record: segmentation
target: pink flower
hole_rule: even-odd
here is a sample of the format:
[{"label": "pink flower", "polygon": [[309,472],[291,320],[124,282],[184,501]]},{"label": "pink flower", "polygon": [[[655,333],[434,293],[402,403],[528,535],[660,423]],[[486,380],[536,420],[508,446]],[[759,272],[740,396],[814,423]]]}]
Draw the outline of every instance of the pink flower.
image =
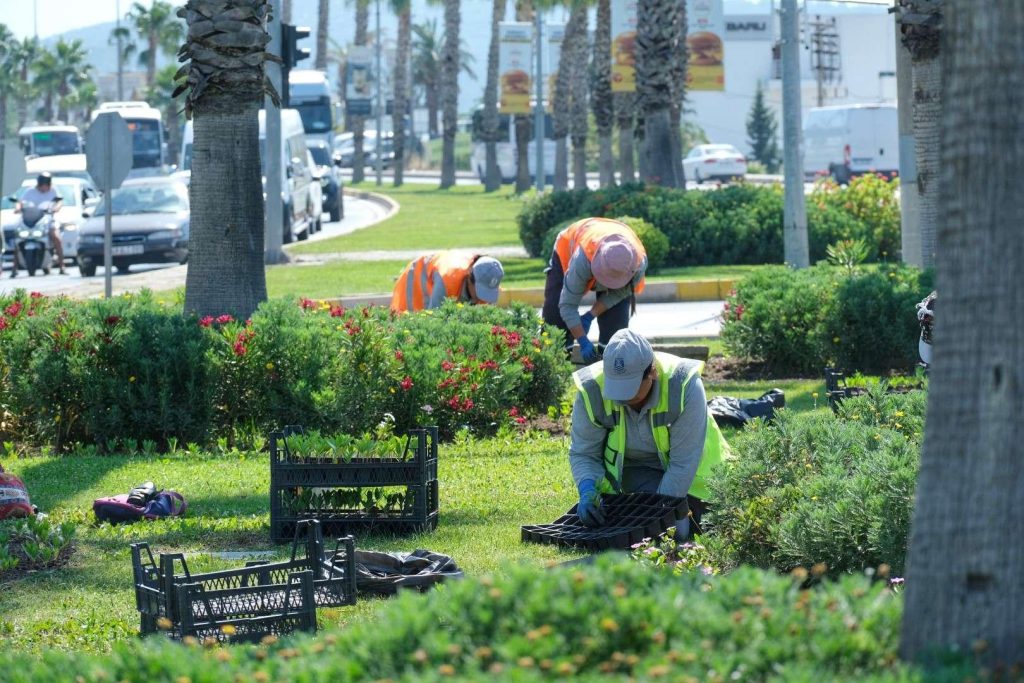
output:
[{"label": "pink flower", "polygon": [[233,346],[233,350],[235,355],[240,356],[247,354],[247,349],[242,341],[236,341]]},{"label": "pink flower", "polygon": [[8,327],[8,323],[6,318],[1,316],[0,317],[0,332]]},{"label": "pink flower", "polygon": [[34,291],[29,294],[32,299],[36,299],[45,298],[45,295],[40,292],[36,291]]},{"label": "pink flower", "polygon": [[404,359],[404,355],[402,351],[401,350],[397,350],[394,352],[394,356],[396,360],[401,361]]},{"label": "pink flower", "polygon": [[330,317],[341,317],[345,314],[346,310],[344,306],[337,305],[333,305],[330,309]]},{"label": "pink flower", "polygon": [[229,323],[234,321],[234,319],[231,315],[227,314],[223,314],[215,319],[216,323],[221,325]]},{"label": "pink flower", "polygon": [[497,362],[493,360],[487,360],[480,363],[479,368],[482,370],[491,370],[495,371],[499,369]]},{"label": "pink flower", "polygon": [[447,360],[443,360],[441,364],[441,368],[446,371],[451,371],[455,366],[451,361]]},{"label": "pink flower", "polygon": [[520,415],[519,411],[517,407],[513,406],[513,407],[509,409],[508,413],[510,417],[516,417]]},{"label": "pink flower", "polygon": [[527,419],[524,417],[520,416],[515,418],[516,423],[520,425],[524,425],[527,423]]},{"label": "pink flower", "polygon": [[406,375],[400,382],[400,387],[405,391],[409,391],[414,385],[413,381],[410,376]]},{"label": "pink flower", "polygon": [[17,317],[23,308],[22,303],[15,301],[7,307],[4,312],[9,317]]},{"label": "pink flower", "polygon": [[300,299],[300,307],[304,310],[312,310],[317,307],[317,303],[310,299],[304,297]]}]

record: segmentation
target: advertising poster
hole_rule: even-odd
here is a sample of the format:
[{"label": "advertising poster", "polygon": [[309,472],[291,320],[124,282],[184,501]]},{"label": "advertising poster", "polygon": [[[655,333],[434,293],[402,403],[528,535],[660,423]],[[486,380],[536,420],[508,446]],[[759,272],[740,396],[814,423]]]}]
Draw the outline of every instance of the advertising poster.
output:
[{"label": "advertising poster", "polygon": [[367,116],[371,114],[374,92],[372,50],[367,46],[349,46],[346,67],[346,111],[349,116]]},{"label": "advertising poster", "polygon": [[500,44],[499,49],[499,112],[505,114],[530,114],[532,41],[533,25],[527,22],[504,22],[499,25]]},{"label": "advertising poster", "polygon": [[687,0],[687,16],[688,28],[686,41],[689,55],[687,69],[687,89],[693,91],[721,91],[725,89],[724,76],[724,17],[722,0]]},{"label": "advertising poster", "polygon": [[546,92],[545,96],[548,103],[553,102],[556,82],[560,61],[561,50],[565,32],[565,23],[553,23],[546,26],[548,47],[545,66],[547,71],[546,86]]},{"label": "advertising poster", "polygon": [[636,60],[637,0],[611,0],[611,88],[613,92],[635,92],[636,88],[635,64]]}]

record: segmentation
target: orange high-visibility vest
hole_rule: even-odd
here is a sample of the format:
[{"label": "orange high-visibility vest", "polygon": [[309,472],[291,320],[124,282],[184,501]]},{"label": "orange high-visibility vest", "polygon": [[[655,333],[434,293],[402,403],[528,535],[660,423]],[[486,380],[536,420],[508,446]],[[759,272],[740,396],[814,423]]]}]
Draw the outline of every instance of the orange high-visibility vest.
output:
[{"label": "orange high-visibility vest", "polygon": [[423,256],[413,260],[404,268],[395,285],[390,308],[396,312],[424,310],[434,291],[435,283],[435,274],[439,274],[443,280],[446,298],[458,298],[461,293],[470,274],[473,264],[479,256],[443,252],[436,254]]},{"label": "orange high-visibility vest", "polygon": [[[646,253],[642,243],[633,230],[626,224],[610,219],[598,217],[582,219],[568,226],[559,233],[556,239],[554,248],[562,267],[563,273],[567,272],[571,258],[578,248],[582,248],[588,260],[592,263],[602,239],[611,234],[620,235],[632,244],[638,258],[633,268],[638,269]],[[634,291],[638,294],[643,291],[646,279],[642,277]],[[592,278],[587,286],[587,291],[593,290],[597,280]]]}]

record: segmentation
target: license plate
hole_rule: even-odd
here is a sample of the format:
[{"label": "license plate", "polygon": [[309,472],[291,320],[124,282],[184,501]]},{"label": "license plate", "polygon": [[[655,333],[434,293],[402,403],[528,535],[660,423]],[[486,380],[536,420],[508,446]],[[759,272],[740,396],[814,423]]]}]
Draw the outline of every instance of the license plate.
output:
[{"label": "license plate", "polygon": [[112,246],[112,250],[111,252],[113,256],[121,256],[142,254],[144,251],[144,245],[124,245],[122,246]]}]

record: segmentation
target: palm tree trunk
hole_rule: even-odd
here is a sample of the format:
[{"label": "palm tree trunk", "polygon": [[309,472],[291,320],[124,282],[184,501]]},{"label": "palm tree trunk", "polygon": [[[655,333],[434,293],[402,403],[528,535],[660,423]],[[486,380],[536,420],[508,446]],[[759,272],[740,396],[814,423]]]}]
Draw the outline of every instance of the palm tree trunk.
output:
[{"label": "palm tree trunk", "polygon": [[431,138],[437,138],[439,135],[438,118],[438,114],[440,107],[438,87],[437,83],[432,82],[425,85],[425,96],[429,119],[428,124],[428,132]]},{"label": "palm tree trunk", "polygon": [[555,161],[553,180],[552,186],[555,191],[563,191],[568,189],[568,161],[569,155],[568,142],[568,138],[564,136],[555,140]]},{"label": "palm tree trunk", "polygon": [[460,22],[460,0],[445,0],[444,12],[445,26],[445,41],[442,57],[442,110],[443,120],[442,163],[440,189],[447,189],[455,184],[455,140],[457,129],[458,79],[460,68],[459,62],[460,42],[459,32]]},{"label": "palm tree trunk", "polygon": [[680,187],[676,172],[676,165],[673,158],[674,150],[672,127],[671,114],[670,107],[672,95],[674,70],[672,62],[673,50],[673,41],[678,31],[678,12],[675,0],[651,0],[638,4],[637,51],[637,92],[644,119],[643,180],[667,187]]},{"label": "palm tree trunk", "polygon": [[154,32],[150,32],[148,37],[149,47],[147,58],[147,87],[153,88],[155,82],[156,64],[158,45],[158,35]]},{"label": "palm tree trunk", "polygon": [[941,170],[939,141],[942,115],[942,67],[938,55],[912,60],[912,78],[914,95],[913,115],[919,199],[918,210],[923,267],[931,267],[935,264],[936,236],[940,213],[939,178]]},{"label": "palm tree trunk", "polygon": [[496,144],[498,123],[497,98],[499,59],[499,25],[505,14],[507,0],[494,0],[492,9],[491,38],[488,57],[487,79],[484,94],[483,129],[485,144],[485,192],[492,192],[500,189],[502,181],[500,169],[497,162]]},{"label": "palm tree trunk", "polygon": [[588,77],[587,72],[589,47],[587,38],[586,9],[582,8],[583,17],[579,38],[575,43],[572,55],[571,88],[571,114],[570,131],[573,149],[573,164],[574,186],[577,190],[587,188],[586,171],[586,144],[588,132]]},{"label": "palm tree trunk", "polygon": [[936,279],[942,310],[937,324],[924,439],[909,546],[900,653],[906,659],[936,661],[951,644],[970,657],[971,666],[999,670],[1020,662],[1024,615],[1024,558],[1019,534],[1024,525],[1021,484],[1024,479],[1024,391],[1024,299],[1020,295],[1020,274],[1024,266],[1020,227],[1024,198],[1015,181],[1024,169],[1024,123],[1018,113],[1024,109],[1024,6],[1014,0],[979,3],[969,0],[947,0],[943,5],[942,33],[943,106],[940,130],[940,174],[929,179],[939,200],[942,229],[937,233]]},{"label": "palm tree trunk", "polygon": [[399,21],[397,41],[395,72],[393,76],[394,86],[392,120],[394,161],[393,170],[395,187],[401,186],[404,180],[405,150],[406,143],[405,116],[407,108],[407,78],[410,55],[411,27],[411,5],[407,3],[405,7],[399,14]]},{"label": "palm tree trunk", "polygon": [[685,92],[688,52],[685,40],[687,28],[686,9],[686,3],[682,2],[677,5],[674,17],[675,24],[672,51],[672,66],[673,70],[670,109],[670,115],[672,123],[673,142],[672,157],[675,168],[675,173],[679,187],[685,187],[684,168],[682,162],[683,154],[680,128],[683,108],[685,101]]},{"label": "palm tree trunk", "polygon": [[556,74],[553,101],[551,106],[553,135],[556,141],[556,151],[553,184],[553,188],[557,191],[568,189],[568,152],[566,139],[570,134],[574,113],[573,105],[574,89],[574,68],[578,54],[578,43],[586,44],[586,3],[576,2],[571,9],[560,48],[559,68]]},{"label": "palm tree trunk", "polygon": [[634,145],[635,93],[617,93],[614,97],[614,103],[618,133],[619,154],[618,158],[619,170],[619,180],[622,184],[635,182],[636,178],[634,163],[635,152]]},{"label": "palm tree trunk", "polygon": [[319,0],[318,9],[318,21],[316,39],[316,51],[315,68],[319,70],[326,70],[327,66],[327,50],[329,26],[329,0]]},{"label": "palm tree trunk", "polygon": [[[528,190],[531,186],[528,162],[529,156],[528,147],[532,134],[532,115],[526,114],[517,114],[514,118],[514,126],[517,164],[516,171],[515,191],[518,195]],[[533,21],[533,0],[516,0],[516,20],[522,22]]]},{"label": "palm tree trunk", "polygon": [[592,59],[590,104],[594,115],[599,144],[599,182],[602,187],[615,185],[614,168],[614,160],[612,150],[612,136],[614,121],[614,110],[611,86],[611,63],[610,59],[611,41],[611,17],[610,0],[598,0]]},{"label": "palm tree trunk", "polygon": [[0,133],[6,138],[8,111],[8,97],[6,93],[0,94]]},{"label": "palm tree trunk", "polygon": [[[365,116],[352,116],[349,121],[353,137],[353,183],[362,182],[365,178],[364,134],[365,124]],[[369,7],[368,0],[356,0],[355,19],[355,32],[354,41],[356,45],[363,46],[367,44],[368,37]],[[286,0],[289,4],[291,0]]]}]

